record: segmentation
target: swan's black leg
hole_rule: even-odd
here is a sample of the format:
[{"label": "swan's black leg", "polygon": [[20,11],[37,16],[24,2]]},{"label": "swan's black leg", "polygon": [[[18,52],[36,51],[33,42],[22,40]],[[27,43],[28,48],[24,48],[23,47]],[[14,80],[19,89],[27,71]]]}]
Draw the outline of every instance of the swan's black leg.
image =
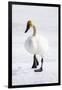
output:
[{"label": "swan's black leg", "polygon": [[43,57],[41,60],[41,67],[38,69],[33,71],[38,72],[44,71],[43,70]]},{"label": "swan's black leg", "polygon": [[36,57],[36,55],[34,55],[33,59],[34,57],[32,68],[37,68],[37,65],[39,65],[39,63]]},{"label": "swan's black leg", "polygon": [[36,55],[34,55],[34,59],[35,59],[37,65],[39,65],[39,63],[36,57]]}]

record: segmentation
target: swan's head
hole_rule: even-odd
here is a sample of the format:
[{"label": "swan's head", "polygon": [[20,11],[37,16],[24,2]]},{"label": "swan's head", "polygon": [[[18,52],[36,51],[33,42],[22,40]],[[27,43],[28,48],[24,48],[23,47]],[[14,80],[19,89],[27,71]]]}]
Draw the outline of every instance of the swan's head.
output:
[{"label": "swan's head", "polygon": [[26,28],[25,33],[30,29],[30,27],[34,26],[33,25],[31,20],[30,19],[27,23],[27,24]]}]

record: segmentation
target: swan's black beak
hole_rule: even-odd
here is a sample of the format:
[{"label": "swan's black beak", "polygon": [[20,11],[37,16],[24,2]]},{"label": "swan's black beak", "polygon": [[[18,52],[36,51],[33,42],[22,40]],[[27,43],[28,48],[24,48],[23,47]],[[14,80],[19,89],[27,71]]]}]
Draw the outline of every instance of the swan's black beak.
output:
[{"label": "swan's black beak", "polygon": [[29,30],[30,26],[28,23],[25,31],[25,33]]},{"label": "swan's black beak", "polygon": [[27,23],[27,27],[26,28],[25,33],[29,30],[32,25],[32,23],[30,19]]},{"label": "swan's black beak", "polygon": [[25,32],[26,33],[29,29],[26,29]]}]

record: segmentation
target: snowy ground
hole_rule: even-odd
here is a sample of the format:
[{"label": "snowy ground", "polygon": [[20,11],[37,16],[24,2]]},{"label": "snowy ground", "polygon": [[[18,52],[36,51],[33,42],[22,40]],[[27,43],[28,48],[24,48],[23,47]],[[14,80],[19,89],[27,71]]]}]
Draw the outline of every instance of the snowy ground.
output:
[{"label": "snowy ground", "polygon": [[[13,71],[13,85],[21,85],[34,84],[39,84],[52,83],[57,83],[58,79],[57,72],[57,66],[54,65],[57,64],[53,61],[54,62],[44,62],[44,71],[42,72],[34,72],[33,68],[32,70],[31,67],[32,63],[27,62],[25,63],[26,62],[22,63],[18,63],[21,64],[17,66],[16,64],[17,69],[16,67]],[[30,66],[29,67],[29,65],[30,65]]]},{"label": "snowy ground", "polygon": [[[38,28],[41,35],[44,35],[48,40],[49,44],[49,48],[47,53],[44,58],[43,71],[44,72],[34,72],[34,69],[30,68],[32,67],[33,59],[33,55],[31,55],[26,51],[24,47],[24,43],[27,37],[31,34],[32,34],[30,30],[27,34],[24,33],[26,24],[21,21],[19,21],[19,24],[17,20],[19,19],[21,15],[20,10],[19,12],[20,8],[20,6],[18,10],[18,7],[17,7],[15,11],[15,8],[13,8],[13,17],[12,32],[12,85],[21,85],[34,84],[38,84],[53,83],[57,83],[58,81],[58,48],[57,50],[58,46],[58,42],[57,41],[58,37],[56,36],[58,36],[57,29],[58,31],[57,22],[59,22],[55,19],[57,19],[57,13],[56,9],[54,12],[54,9],[53,10],[51,9],[50,11],[52,12],[53,11],[55,14],[50,13],[48,14],[46,13],[49,19],[48,21],[45,21],[41,23],[42,19],[40,22],[40,17],[36,18],[38,17],[31,16],[34,18],[38,20],[39,26]],[[40,62],[40,58],[38,57],[39,62]],[[25,17],[20,18],[23,19]],[[51,16],[52,18],[50,21]],[[39,64],[38,69],[40,66]],[[46,14],[42,15],[44,16]],[[42,17],[44,18],[46,17],[44,17]],[[42,24],[42,28],[41,26]],[[56,11],[56,13],[55,12]]]},{"label": "snowy ground", "polygon": [[[23,32],[19,33],[21,32],[16,32],[16,29],[15,31],[16,33],[13,32],[13,43],[12,41],[13,45],[12,43],[13,49],[12,64],[12,81],[13,85],[19,85],[30,84],[34,84],[49,83],[54,83],[55,81],[55,84],[58,80],[58,68],[57,53],[57,45],[54,45],[57,43],[53,41],[55,41],[55,38],[51,40],[51,38],[48,39],[49,43],[49,47],[48,52],[44,58],[44,64],[43,68],[44,68],[43,72],[38,73],[40,72],[33,72],[35,71],[31,68],[32,66],[33,60],[33,56],[28,53],[27,52],[24,47],[24,42],[27,37],[22,36],[23,34],[20,34]],[[38,57],[39,58],[39,62],[40,62],[40,58]],[[50,33],[54,35],[53,36],[55,35],[52,33]],[[23,31],[24,34],[25,36],[25,34]],[[40,65],[39,66],[40,68]]]}]

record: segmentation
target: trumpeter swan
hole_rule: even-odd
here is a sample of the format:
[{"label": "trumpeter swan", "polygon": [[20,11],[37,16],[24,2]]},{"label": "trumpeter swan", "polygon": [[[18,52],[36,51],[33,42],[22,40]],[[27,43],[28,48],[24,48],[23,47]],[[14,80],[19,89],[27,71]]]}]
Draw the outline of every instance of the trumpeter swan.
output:
[{"label": "trumpeter swan", "polygon": [[48,42],[46,38],[39,34],[38,33],[36,29],[35,24],[34,26],[31,20],[30,19],[27,23],[27,28],[26,26],[25,34],[28,30],[32,30],[33,32],[33,34],[26,39],[28,40],[26,40],[24,45],[26,50],[31,54],[33,54],[34,59],[33,63],[32,68],[37,68],[37,67],[39,64],[38,59],[37,61],[36,55],[40,55],[41,57],[41,67],[38,69],[33,71],[37,72],[41,72],[43,69],[43,58],[48,49]]}]

